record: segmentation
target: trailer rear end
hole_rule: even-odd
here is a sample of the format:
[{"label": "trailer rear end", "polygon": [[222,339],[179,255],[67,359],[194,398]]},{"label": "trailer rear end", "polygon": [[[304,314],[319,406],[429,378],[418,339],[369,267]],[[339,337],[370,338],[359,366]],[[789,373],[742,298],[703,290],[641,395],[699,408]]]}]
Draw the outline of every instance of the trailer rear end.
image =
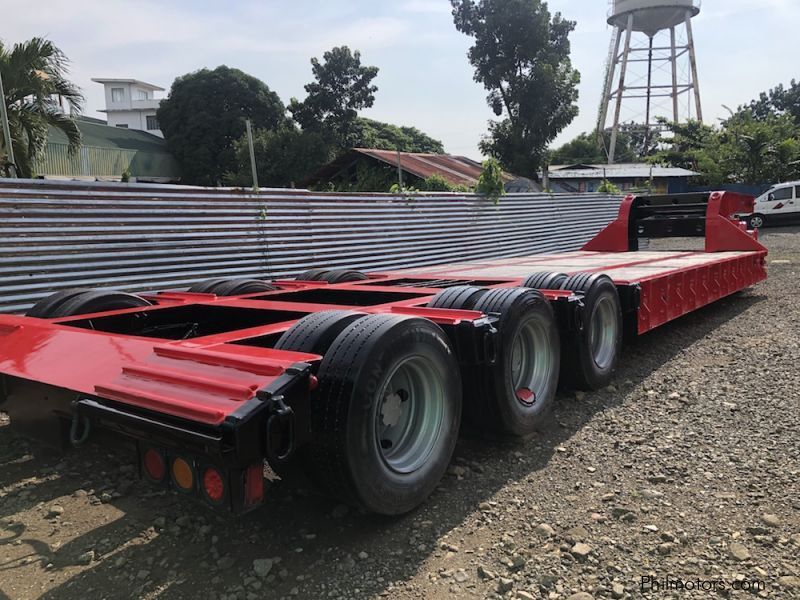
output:
[{"label": "trailer rear end", "polygon": [[[251,510],[262,502],[264,462],[280,474],[302,469],[323,493],[373,512],[398,515],[424,502],[446,471],[463,421],[480,430],[508,436],[527,436],[545,425],[558,388],[599,389],[612,381],[625,331],[636,336],[765,279],[766,250],[751,230],[730,216],[752,210],[752,198],[726,193],[628,198],[622,204],[619,217],[580,251],[380,273],[315,269],[285,281],[215,279],[197,283],[188,290],[138,295],[80,289],[60,292],[40,302],[25,316],[0,315],[0,407],[19,431],[60,447],[77,446],[104,435],[133,442],[143,479],[236,512]],[[641,237],[703,237],[703,251],[663,252],[638,251]]]}]

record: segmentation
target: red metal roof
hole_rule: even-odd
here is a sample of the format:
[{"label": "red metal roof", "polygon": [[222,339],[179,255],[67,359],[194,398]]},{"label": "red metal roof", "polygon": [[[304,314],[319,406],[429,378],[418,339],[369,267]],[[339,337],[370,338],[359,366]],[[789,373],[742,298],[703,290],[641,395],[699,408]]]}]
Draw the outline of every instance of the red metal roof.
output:
[{"label": "red metal roof", "polygon": [[[461,185],[472,186],[476,185],[482,170],[481,163],[465,157],[446,154],[400,152],[399,157],[400,165],[403,171],[424,179],[436,173],[454,185]],[[322,168],[311,178],[310,182],[323,180],[337,172],[348,163],[352,162],[360,154],[396,167],[398,163],[398,152],[391,150],[384,150],[364,148],[355,148]],[[503,179],[508,182],[517,178],[513,175],[503,172]]]},{"label": "red metal roof", "polygon": [[[482,171],[482,165],[478,162],[465,157],[446,154],[422,153],[414,153],[400,152],[400,164],[403,170],[424,179],[434,174],[438,174],[453,184],[459,185],[475,185]],[[396,166],[398,161],[398,155],[397,151],[360,148],[354,148],[353,151],[366,155],[392,165]],[[503,172],[503,176],[506,181],[514,180],[515,176]]]}]

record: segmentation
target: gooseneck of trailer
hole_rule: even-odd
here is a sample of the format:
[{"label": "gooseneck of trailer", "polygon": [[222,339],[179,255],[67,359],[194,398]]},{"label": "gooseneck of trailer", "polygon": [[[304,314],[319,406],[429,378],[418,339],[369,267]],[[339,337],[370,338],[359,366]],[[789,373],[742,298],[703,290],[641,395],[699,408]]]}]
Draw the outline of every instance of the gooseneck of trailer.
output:
[{"label": "gooseneck of trailer", "polygon": [[[291,280],[266,281],[218,278],[199,282],[188,289],[142,294],[76,289],[58,292],[36,304],[26,315],[0,315],[0,409],[8,413],[15,430],[62,448],[93,442],[129,442],[144,480],[237,512],[253,509],[263,501],[265,461],[281,477],[302,469],[322,493],[373,512],[392,515],[407,512],[424,501],[445,473],[462,425],[507,436],[527,436],[545,424],[558,388],[598,389],[612,381],[624,335],[638,335],[766,279],[766,251],[753,232],[730,215],[752,212],[753,198],[729,193],[629,197],[622,203],[619,216],[580,251],[367,274],[352,270],[312,269]],[[639,250],[640,238],[703,237],[704,249],[661,252]]]}]

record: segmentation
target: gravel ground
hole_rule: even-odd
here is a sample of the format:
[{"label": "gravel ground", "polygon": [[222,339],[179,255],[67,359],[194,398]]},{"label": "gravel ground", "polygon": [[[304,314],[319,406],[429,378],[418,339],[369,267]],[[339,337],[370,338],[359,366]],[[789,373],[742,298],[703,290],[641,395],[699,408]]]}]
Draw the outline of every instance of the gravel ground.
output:
[{"label": "gravel ground", "polygon": [[[192,501],[139,484],[126,453],[91,447],[62,456],[49,453],[13,433],[0,413],[0,598],[184,598],[188,599],[325,598],[546,598],[550,599],[739,597],[800,598],[800,374],[800,270],[800,229],[769,230],[764,238],[771,251],[769,281],[648,334],[628,346],[614,385],[598,393],[560,395],[553,429],[523,443],[462,439],[447,477],[424,507],[403,518],[389,519],[363,515],[279,481],[269,482],[265,509],[240,519],[219,515]],[[718,591],[664,591],[666,577]],[[641,591],[642,577],[652,580],[651,591]],[[654,247],[679,248],[677,239]],[[758,588],[755,592],[732,590],[733,586]]]}]

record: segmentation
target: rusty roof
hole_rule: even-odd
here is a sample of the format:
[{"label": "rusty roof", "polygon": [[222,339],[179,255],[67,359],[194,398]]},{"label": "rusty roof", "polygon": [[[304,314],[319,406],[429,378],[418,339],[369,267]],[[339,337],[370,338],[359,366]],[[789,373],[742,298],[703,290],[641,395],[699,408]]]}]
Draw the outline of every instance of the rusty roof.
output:
[{"label": "rusty roof", "polygon": [[[403,171],[420,178],[425,179],[436,173],[454,185],[475,186],[482,171],[481,163],[466,157],[446,154],[399,152],[400,165]],[[398,152],[391,150],[386,150],[362,148],[354,148],[320,169],[305,183],[311,184],[328,179],[338,173],[360,157],[365,156],[396,167],[398,163]],[[518,178],[513,175],[503,171],[503,179],[507,182]]]}]

